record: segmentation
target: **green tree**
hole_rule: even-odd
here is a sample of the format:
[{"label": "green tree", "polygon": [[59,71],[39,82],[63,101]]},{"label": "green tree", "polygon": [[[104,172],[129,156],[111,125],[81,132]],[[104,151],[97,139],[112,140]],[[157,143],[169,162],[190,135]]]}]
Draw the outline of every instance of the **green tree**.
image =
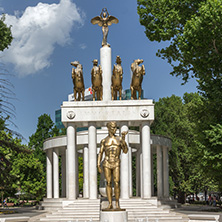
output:
[{"label": "green tree", "polygon": [[169,41],[169,46],[158,51],[157,55],[168,61],[173,67],[172,75],[181,76],[186,83],[189,77],[196,77],[204,83],[204,84],[218,78],[221,80],[222,66],[221,67],[222,59],[221,51],[222,49],[222,28],[221,24],[222,12],[222,4],[221,0],[209,0],[205,1],[199,0],[177,0],[173,1],[167,0],[138,0],[138,13],[140,17],[140,21],[141,25],[145,26],[145,32],[147,37],[152,41]]},{"label": "green tree", "polygon": [[[188,111],[189,115],[189,119],[193,122],[195,122],[196,127],[194,129],[194,133],[196,134],[196,138],[195,142],[197,145],[195,150],[193,150],[193,155],[199,159],[198,163],[206,178],[209,178],[209,180],[214,181],[215,184],[219,186],[220,192],[222,189],[222,180],[221,176],[222,166],[222,157],[221,152],[222,146],[221,142],[222,136],[222,130],[221,132],[222,125],[217,122],[219,118],[217,117],[221,115],[216,108],[216,105],[220,108],[220,104],[215,104],[215,113],[213,112],[212,107],[210,109],[211,102],[203,97],[199,96],[199,97],[194,98],[189,102]],[[186,100],[190,100],[190,98],[186,96]]]},{"label": "green tree", "polygon": [[9,27],[4,23],[5,19],[5,18],[4,14],[0,19],[0,51],[2,51],[6,48],[8,48],[8,47],[11,43],[13,38],[12,37],[11,31],[11,27]]},{"label": "green tree", "polygon": [[[9,74],[8,73],[4,66],[4,64],[0,63],[0,118],[4,123],[4,127],[6,127],[5,120],[9,120],[12,124],[14,122],[10,121],[10,118],[15,116],[15,111],[14,113],[15,108],[11,102],[9,100],[14,99],[15,95],[12,89],[13,89],[13,85],[12,84],[8,79]],[[6,48],[8,48],[11,43],[12,40],[11,27],[7,27],[7,26],[4,22],[5,18],[4,14],[0,19],[0,51],[2,51]]]},{"label": "green tree", "polygon": [[[35,181],[36,186],[34,188],[31,183],[27,183],[22,185],[26,188],[24,189],[30,190],[30,193],[35,193],[39,200],[42,198],[45,193],[46,185],[46,155],[44,151],[43,150],[43,144],[46,139],[59,135],[59,131],[57,127],[54,124],[51,118],[48,114],[44,114],[40,116],[39,115],[38,120],[36,132],[29,137],[29,141],[28,145],[31,150],[33,150],[33,160],[37,163],[33,165],[30,162],[29,167],[27,170],[31,173],[33,169],[37,167],[39,175],[33,176],[36,178]],[[22,170],[22,168],[21,167],[17,170]],[[26,162],[26,157],[24,157]],[[31,177],[32,178],[31,174],[29,177]],[[40,163],[38,163],[39,160]],[[19,167],[20,166],[18,162]],[[41,166],[42,163],[42,168]]]},{"label": "green tree", "polygon": [[38,119],[37,127],[36,132],[29,137],[29,142],[28,144],[30,148],[34,150],[34,153],[35,157],[39,159],[44,165],[45,167],[46,163],[46,158],[45,154],[43,150],[43,144],[46,139],[59,135],[59,131],[58,129],[54,124],[50,116],[46,114],[42,114]]},{"label": "green tree", "polygon": [[4,125],[4,121],[1,121],[0,124],[1,128],[0,133],[0,172],[1,170],[0,179],[0,187],[2,192],[5,193],[5,196],[12,196],[19,190],[35,196],[39,201],[45,193],[45,187],[43,183],[44,177],[43,164],[38,160],[34,156],[33,151],[27,148],[27,146],[21,144],[21,140],[17,138],[13,138],[12,134],[8,132]]},{"label": "green tree", "polygon": [[169,97],[159,99],[159,101],[155,103],[155,120],[151,127],[152,133],[159,135],[164,135],[170,137],[172,140],[172,148],[169,155],[170,161],[170,176],[173,182],[171,189],[174,191],[174,195],[179,197],[179,202],[185,202],[185,194],[195,193],[203,189],[204,185],[206,185],[207,181],[204,176],[204,174],[199,173],[204,171],[200,168],[199,160],[198,162],[199,157],[196,151],[197,147],[196,140],[197,136],[195,133],[196,123],[191,120],[189,115],[188,108],[191,104],[192,100],[201,96],[196,93],[194,94],[185,94],[183,100],[179,97],[173,95]]},{"label": "green tree", "polygon": [[[221,178],[216,172],[221,169],[221,154],[222,145],[218,142],[216,146],[214,142],[218,140],[221,136],[220,131],[220,126],[222,122],[222,29],[221,23],[222,15],[222,0],[208,0],[204,1],[200,0],[177,0],[173,1],[167,0],[138,0],[138,13],[140,17],[140,22],[145,28],[146,36],[152,41],[166,41],[170,44],[165,48],[158,50],[157,55],[168,61],[173,67],[172,75],[182,77],[183,83],[187,82],[189,78],[194,77],[198,80],[198,88],[202,96],[193,100],[187,108],[189,108],[189,115],[195,125],[194,131],[196,136],[195,142],[197,147],[196,152],[203,164],[201,169],[204,173],[208,172],[208,177],[221,184]],[[212,166],[212,160],[214,163]]]},{"label": "green tree", "polygon": [[17,154],[13,161],[12,168],[11,172],[9,173],[16,179],[15,183],[11,186],[17,190],[24,192],[35,197],[37,201],[40,201],[43,197],[44,196],[46,191],[44,174],[45,174],[43,165],[38,159],[34,157],[34,153],[32,152],[28,154],[26,153],[21,153]]}]

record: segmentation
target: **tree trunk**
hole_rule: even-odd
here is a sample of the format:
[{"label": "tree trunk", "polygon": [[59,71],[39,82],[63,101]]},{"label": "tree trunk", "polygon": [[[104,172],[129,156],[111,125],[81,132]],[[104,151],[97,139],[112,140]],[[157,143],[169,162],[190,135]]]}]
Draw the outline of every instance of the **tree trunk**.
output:
[{"label": "tree trunk", "polygon": [[186,197],[186,193],[182,191],[179,191],[178,196],[178,202],[182,204],[186,203],[185,202]]}]

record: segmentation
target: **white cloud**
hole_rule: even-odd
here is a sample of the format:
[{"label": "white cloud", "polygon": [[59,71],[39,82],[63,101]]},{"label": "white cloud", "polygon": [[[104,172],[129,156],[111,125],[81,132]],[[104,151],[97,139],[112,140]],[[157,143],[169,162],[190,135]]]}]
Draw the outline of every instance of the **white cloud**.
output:
[{"label": "white cloud", "polygon": [[12,43],[9,49],[5,50],[2,60],[5,62],[9,62],[15,65],[16,70],[20,76],[24,76],[35,73],[40,70],[50,66],[50,57],[54,50],[56,44],[63,46],[71,41],[70,33],[74,25],[78,26],[83,24],[83,16],[74,3],[70,0],[60,0],[60,4],[50,4],[40,3],[34,7],[27,7],[22,15],[18,18],[18,12],[14,15],[6,15],[6,22],[8,25],[12,25],[12,34],[14,38]]},{"label": "white cloud", "polygon": [[82,43],[78,46],[83,50],[87,48],[87,45],[84,43]]}]

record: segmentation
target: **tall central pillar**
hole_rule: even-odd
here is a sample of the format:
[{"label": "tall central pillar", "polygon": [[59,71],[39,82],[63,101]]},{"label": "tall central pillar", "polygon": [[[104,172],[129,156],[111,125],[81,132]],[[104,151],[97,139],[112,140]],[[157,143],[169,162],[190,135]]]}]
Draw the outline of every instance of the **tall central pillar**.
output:
[{"label": "tall central pillar", "polygon": [[102,46],[104,47],[100,48],[100,61],[103,73],[102,75],[103,77],[103,82],[102,80],[103,88],[103,101],[110,101],[111,99],[111,64],[111,48],[107,46]]}]

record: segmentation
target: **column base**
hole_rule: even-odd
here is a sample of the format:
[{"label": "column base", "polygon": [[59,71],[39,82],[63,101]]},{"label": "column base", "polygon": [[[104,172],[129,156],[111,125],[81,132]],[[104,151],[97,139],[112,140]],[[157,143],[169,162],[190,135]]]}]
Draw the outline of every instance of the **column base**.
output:
[{"label": "column base", "polygon": [[100,222],[127,222],[128,220],[128,215],[126,211],[101,211],[100,214]]}]

